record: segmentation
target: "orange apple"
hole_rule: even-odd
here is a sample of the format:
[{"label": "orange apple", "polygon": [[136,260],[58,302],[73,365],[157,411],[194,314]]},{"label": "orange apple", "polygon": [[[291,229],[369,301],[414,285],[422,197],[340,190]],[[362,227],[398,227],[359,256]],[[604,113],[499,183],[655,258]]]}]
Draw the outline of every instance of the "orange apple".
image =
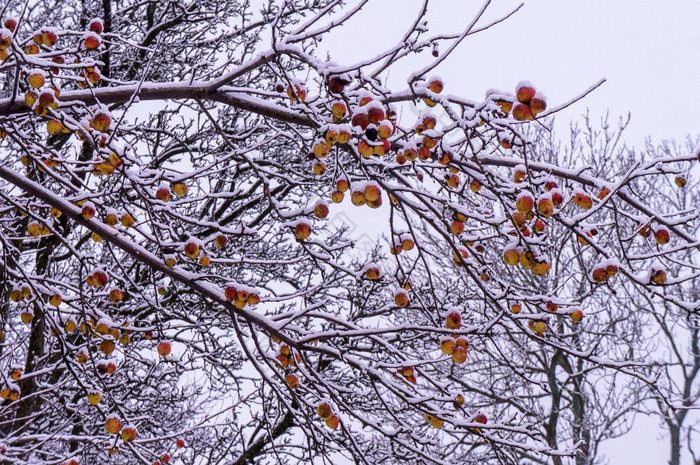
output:
[{"label": "orange apple", "polygon": [[381,274],[380,269],[376,266],[369,266],[365,271],[365,277],[369,280],[376,280],[380,279]]},{"label": "orange apple", "polygon": [[295,237],[299,240],[305,240],[311,235],[312,229],[311,225],[305,222],[301,221],[295,225],[294,230]]},{"label": "orange apple", "polygon": [[394,301],[396,306],[402,308],[403,308],[409,305],[409,298],[408,294],[404,291],[403,290],[399,290],[395,292],[394,297]]},{"label": "orange apple", "polygon": [[48,29],[42,32],[41,39],[41,43],[47,47],[51,47],[56,44],[58,40],[58,36],[55,30]]},{"label": "orange apple", "polygon": [[137,430],[134,425],[127,425],[122,428],[121,432],[121,436],[123,440],[125,443],[130,442],[136,439],[138,435]]},{"label": "orange apple", "polygon": [[82,206],[81,215],[85,220],[89,220],[93,218],[95,214],[96,213],[94,203],[93,205],[91,202],[87,202]]},{"label": "orange apple", "polygon": [[338,94],[342,93],[346,85],[350,83],[348,79],[343,76],[333,76],[328,80],[328,84],[329,90],[333,93]]},{"label": "orange apple", "polygon": [[347,112],[347,108],[344,102],[340,101],[337,101],[332,104],[331,109],[333,121],[337,123],[341,121]]},{"label": "orange apple", "polygon": [[62,297],[60,293],[54,293],[49,299],[49,303],[54,306],[57,307],[59,306],[62,300]]},{"label": "orange apple", "polygon": [[102,393],[99,391],[92,391],[88,393],[88,401],[90,405],[98,405],[101,401],[102,397]]},{"label": "orange apple", "polygon": [[367,202],[373,201],[372,202],[379,200],[381,196],[381,191],[379,186],[375,184],[366,184],[363,194]]},{"label": "orange apple", "polygon": [[452,338],[446,337],[441,339],[440,348],[442,352],[448,355],[451,355],[454,351],[457,346],[456,345],[456,341]]},{"label": "orange apple", "polygon": [[329,210],[328,205],[324,202],[319,201],[315,206],[313,212],[314,216],[315,216],[320,219],[324,219],[328,216]]},{"label": "orange apple", "polygon": [[591,197],[584,192],[579,191],[575,193],[573,198],[573,202],[581,208],[585,210],[592,208],[592,201]]},{"label": "orange apple", "polygon": [[465,362],[467,358],[467,351],[464,347],[458,346],[457,345],[451,355],[453,362],[457,364],[461,364]]},{"label": "orange apple", "polygon": [[571,318],[575,323],[579,323],[583,318],[584,315],[582,311],[583,310],[577,309],[571,313]]},{"label": "orange apple", "polygon": [[132,227],[135,223],[135,219],[128,213],[126,213],[121,216],[120,221],[123,227],[128,228]]},{"label": "orange apple", "polygon": [[591,278],[594,282],[599,283],[606,281],[608,277],[608,275],[604,267],[598,267],[594,269],[593,270],[591,274]]},{"label": "orange apple", "polygon": [[327,157],[330,151],[330,147],[328,143],[324,140],[318,139],[313,147],[313,152],[316,157],[320,159]]},{"label": "orange apple", "polygon": [[373,104],[367,110],[370,123],[375,125],[379,123],[385,119],[385,112],[381,105],[382,104]]},{"label": "orange apple", "polygon": [[319,404],[317,408],[317,412],[319,416],[320,417],[325,420],[333,416],[332,407],[326,402],[322,402],[324,403]]},{"label": "orange apple", "polygon": [[505,263],[511,266],[516,266],[519,262],[519,257],[520,255],[517,248],[511,246],[505,249],[503,254]]},{"label": "orange apple", "polygon": [[658,285],[662,285],[666,282],[667,278],[666,272],[664,270],[660,269],[652,269],[651,276],[651,282],[654,284]]},{"label": "orange apple", "polygon": [[117,288],[110,290],[110,292],[109,297],[112,303],[120,303],[123,299],[123,291]]},{"label": "orange apple", "polygon": [[444,87],[444,83],[440,77],[435,76],[430,78],[428,85],[429,90],[434,93],[439,94],[443,91]]},{"label": "orange apple", "polygon": [[195,259],[199,257],[200,253],[200,247],[198,243],[194,241],[188,241],[184,246],[184,253],[190,258]]},{"label": "orange apple", "polygon": [[536,259],[531,270],[535,275],[541,276],[547,273],[551,267],[550,262],[546,259],[540,258],[542,259]]},{"label": "orange apple", "polygon": [[105,423],[105,430],[110,434],[116,434],[121,430],[122,426],[120,418],[115,414],[111,414],[113,415],[108,416]]},{"label": "orange apple", "polygon": [[547,106],[546,101],[546,97],[541,92],[536,92],[529,102],[529,107],[532,115],[535,116],[540,113],[546,110]]},{"label": "orange apple", "polygon": [[100,36],[92,32],[88,32],[83,38],[83,48],[86,50],[95,50],[99,48],[102,42]]},{"label": "orange apple", "polygon": [[220,234],[216,236],[215,241],[216,246],[221,249],[225,248],[227,244],[228,240],[226,236],[222,234]]},{"label": "orange apple", "polygon": [[519,194],[516,201],[516,208],[520,213],[524,215],[531,211],[534,206],[534,201],[533,196],[526,192],[522,192],[524,193]]},{"label": "orange apple", "polygon": [[549,194],[545,194],[539,198],[537,206],[538,207],[538,211],[543,217],[547,218],[553,215],[554,209],[554,204]]},{"label": "orange apple", "polygon": [[98,287],[102,287],[106,286],[109,280],[108,276],[105,272],[101,270],[97,270],[92,274],[94,284]]},{"label": "orange apple", "polygon": [[344,197],[344,193],[340,191],[333,191],[331,195],[331,199],[333,203],[340,203],[343,201]]},{"label": "orange apple", "polygon": [[329,429],[334,430],[339,426],[339,419],[336,415],[332,415],[332,416],[324,421]]},{"label": "orange apple", "polygon": [[295,389],[299,386],[300,382],[299,378],[295,375],[293,374],[289,374],[285,377],[285,381],[287,385],[288,385],[290,389]]},{"label": "orange apple", "polygon": [[110,336],[106,336],[106,338],[101,341],[100,344],[99,348],[101,352],[105,355],[109,355],[113,353],[116,347],[116,345],[114,339]]},{"label": "orange apple", "polygon": [[363,111],[364,112],[358,112],[354,114],[351,120],[351,126],[359,126],[363,131],[366,130],[370,123],[369,117],[367,113]]}]

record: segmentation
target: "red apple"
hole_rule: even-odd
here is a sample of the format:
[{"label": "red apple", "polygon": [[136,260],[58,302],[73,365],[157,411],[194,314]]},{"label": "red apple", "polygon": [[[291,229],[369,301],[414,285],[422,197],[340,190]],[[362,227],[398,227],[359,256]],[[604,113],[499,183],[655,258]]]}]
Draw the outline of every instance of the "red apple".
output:
[{"label": "red apple", "polygon": [[103,31],[103,23],[101,19],[95,18],[96,19],[92,19],[88,27],[89,31],[93,32],[97,34],[101,34]]},{"label": "red apple", "polygon": [[170,342],[166,341],[162,341],[158,343],[157,347],[157,351],[160,356],[164,357],[168,356],[171,352],[171,346]]},{"label": "red apple", "polygon": [[523,104],[528,104],[535,95],[536,91],[535,87],[528,81],[521,81],[516,87],[516,97],[519,102]]},{"label": "red apple", "polygon": [[87,50],[95,50],[99,48],[101,44],[102,40],[97,34],[91,32],[84,35],[83,47]]},{"label": "red apple", "polygon": [[663,228],[659,228],[654,234],[655,239],[657,243],[661,245],[666,244],[670,241],[670,234],[668,230]]}]

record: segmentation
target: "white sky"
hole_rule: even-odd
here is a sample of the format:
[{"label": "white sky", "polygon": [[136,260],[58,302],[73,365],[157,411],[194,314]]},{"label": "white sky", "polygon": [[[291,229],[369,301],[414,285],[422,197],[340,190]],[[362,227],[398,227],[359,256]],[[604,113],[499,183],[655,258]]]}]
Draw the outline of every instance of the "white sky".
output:
[{"label": "white sky", "polygon": [[[492,87],[512,91],[519,80],[529,80],[548,96],[550,107],[566,102],[602,78],[609,80],[591,95],[559,114],[560,123],[576,119],[590,107],[592,115],[602,115],[609,109],[613,120],[629,111],[633,115],[626,140],[638,146],[649,136],[655,141],[674,138],[680,139],[700,133],[700,78],[700,2],[693,0],[669,0],[662,2],[646,0],[531,0],[513,17],[490,30],[466,39],[453,55],[435,71],[445,79],[446,91],[476,100],[482,99],[486,90]],[[339,63],[346,64],[373,56],[396,41],[411,21],[420,2],[416,0],[372,0],[360,15],[338,32],[327,46],[333,49],[332,58]],[[463,29],[483,3],[479,1],[434,0],[429,26],[442,32],[456,32]],[[426,55],[397,69],[390,76],[392,84],[401,85],[414,66],[423,66],[430,57]],[[500,17],[521,3],[514,0],[493,0],[486,17]]]},{"label": "white sky", "polygon": [[[549,106],[556,106],[572,98],[602,78],[607,78],[607,83],[587,97],[558,114],[558,127],[562,137],[569,121],[576,120],[589,108],[595,119],[609,111],[613,124],[619,115],[633,114],[625,141],[640,148],[647,136],[656,142],[666,139],[683,139],[688,135],[696,137],[700,132],[700,0],[667,0],[663,2],[647,0],[529,0],[514,17],[490,30],[466,39],[453,55],[434,71],[445,80],[446,92],[477,100],[482,99],[486,90],[493,87],[513,92],[518,81],[528,79],[548,96]],[[347,65],[374,56],[395,43],[411,22],[421,2],[417,0],[372,0],[362,13],[333,35],[324,45],[323,50],[331,50],[331,58],[339,64]],[[656,418],[639,417],[631,434],[603,444],[602,451],[613,465],[638,463],[661,464],[668,462],[667,439]],[[433,0],[429,24],[433,31],[460,32],[484,3],[470,0]],[[423,67],[431,57],[425,54],[418,59],[395,68],[390,75],[390,85],[402,89],[408,75],[417,68]],[[493,0],[486,17],[499,18],[522,3],[514,0]]]}]

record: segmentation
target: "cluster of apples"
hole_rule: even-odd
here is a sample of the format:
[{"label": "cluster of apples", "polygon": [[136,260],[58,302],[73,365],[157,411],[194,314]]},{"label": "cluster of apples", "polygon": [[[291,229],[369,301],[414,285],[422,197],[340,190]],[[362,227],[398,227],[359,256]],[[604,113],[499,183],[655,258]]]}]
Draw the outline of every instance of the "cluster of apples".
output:
[{"label": "cluster of apples", "polygon": [[15,285],[10,292],[10,300],[15,303],[19,302],[24,299],[28,299],[32,296],[32,291],[30,286],[26,284],[20,285]]},{"label": "cluster of apples", "polygon": [[243,285],[229,283],[224,290],[224,295],[227,301],[233,302],[237,309],[241,309],[248,305],[257,305],[260,301],[260,296],[254,289]]},{"label": "cluster of apples", "polygon": [[[113,228],[117,228],[117,224],[121,224],[126,229],[133,227],[135,223],[134,217],[129,212],[118,213],[115,209],[107,208],[102,219],[104,224]],[[93,205],[92,210],[84,208],[82,216],[86,219],[90,219],[94,217],[94,207]],[[93,233],[92,238],[94,242],[99,242],[103,239],[97,233]]]},{"label": "cluster of apples", "polygon": [[613,277],[618,273],[619,269],[619,263],[615,260],[606,260],[595,265],[591,272],[591,278],[593,282],[598,283],[602,283]]},{"label": "cluster of apples", "polygon": [[[415,125],[414,130],[417,137],[406,144],[396,155],[396,162],[401,165],[419,160],[422,161],[437,160],[440,165],[447,166],[454,160],[455,155],[450,150],[439,150],[440,139],[441,135],[440,131],[436,130],[437,120],[433,115],[429,114],[424,116],[422,120]],[[457,172],[456,167],[452,174]],[[450,187],[457,187],[450,184]]]},{"label": "cluster of apples", "polygon": [[188,189],[187,184],[182,181],[178,181],[172,183],[162,182],[155,191],[154,196],[157,199],[163,202],[168,202],[171,198],[173,193],[180,197],[183,197],[187,195]]},{"label": "cluster of apples", "polygon": [[285,93],[294,102],[299,103],[303,103],[306,99],[307,95],[307,91],[306,87],[304,83],[298,80],[291,80],[289,84],[285,85],[284,83],[280,81],[275,84],[275,90],[279,93]]},{"label": "cluster of apples", "polygon": [[[398,255],[404,251],[410,251],[415,247],[415,243],[412,236],[409,234],[404,234],[399,236],[389,250],[391,255]],[[407,289],[409,289],[404,286],[401,286]]]},{"label": "cluster of apples", "polygon": [[0,399],[7,400],[12,402],[17,401],[20,397],[20,389],[18,385],[14,383],[9,382],[3,386],[0,390]]},{"label": "cluster of apples", "polygon": [[40,222],[32,221],[27,226],[27,235],[34,238],[50,234],[50,229],[48,225],[39,223]]},{"label": "cluster of apples", "polygon": [[317,413],[320,418],[324,420],[326,425],[329,429],[334,430],[339,426],[339,417],[334,413],[330,403],[326,402],[321,402],[317,407]]},{"label": "cluster of apples", "polygon": [[[48,118],[46,125],[47,132],[52,135],[63,133],[70,133],[74,131],[62,121],[52,116],[51,112],[59,107],[60,86],[52,76],[59,74],[58,66],[66,64],[65,58],[57,53],[54,49],[59,40],[57,29],[46,27],[35,31],[32,35],[32,40],[24,51],[29,55],[37,55],[42,53],[42,46],[52,62],[44,68],[23,69],[21,75],[29,88],[25,94],[25,103],[32,108],[37,115]],[[73,59],[74,69],[80,68],[81,79],[75,80],[80,88],[86,88],[100,82],[102,77],[100,71],[90,59],[82,66],[80,56]],[[89,23],[88,30],[81,40],[80,49],[85,50],[95,50],[99,48],[102,42],[103,22],[98,19],[94,19]],[[9,57],[10,48],[12,37],[18,23],[16,18],[6,18],[3,24],[4,28],[0,29],[0,61],[5,60]],[[96,110],[85,126],[89,126],[100,132],[107,132],[111,123],[111,117],[108,111]],[[80,130],[77,135],[81,138]]]},{"label": "cluster of apples", "polygon": [[[438,76],[433,76],[428,79],[427,85],[425,87],[432,93],[437,95],[441,93],[444,89],[444,83],[442,79]],[[435,107],[438,103],[429,97],[424,97],[423,102],[429,107]]]},{"label": "cluster of apples", "polygon": [[[120,157],[116,153],[112,152],[105,159],[95,158],[93,165],[93,174],[100,176],[101,175],[108,176],[112,174],[116,169],[120,167],[123,163]],[[50,120],[49,124],[52,122]]]},{"label": "cluster of apples", "polygon": [[131,425],[122,425],[122,422],[118,414],[111,414],[107,416],[105,423],[105,429],[108,434],[120,434],[124,442],[130,442],[134,440],[138,437],[138,432],[135,426]]},{"label": "cluster of apples", "polygon": [[649,237],[653,234],[655,240],[657,244],[662,245],[667,244],[670,240],[670,233],[666,228],[662,227],[657,228],[655,232],[649,224],[645,224],[640,226],[638,232],[639,235],[645,238]]},{"label": "cluster of apples", "polygon": [[[516,87],[516,98],[518,103],[511,103],[512,107],[512,115],[515,120],[520,121],[527,121],[532,120],[546,109],[546,97],[542,93],[537,91],[535,87],[528,81],[521,81]],[[508,104],[503,102],[501,108],[507,115]]]},{"label": "cluster of apples", "polygon": [[346,178],[339,178],[336,182],[336,190],[331,193],[331,200],[335,203],[341,203],[345,197],[345,192],[350,191],[350,198],[353,205],[358,206],[366,205],[374,209],[379,208],[382,204],[382,192],[380,186],[375,182],[353,182],[352,187]]},{"label": "cluster of apples", "polygon": [[[108,318],[104,317],[97,320],[91,315],[87,320],[80,322],[80,331],[84,334],[90,333],[94,336],[111,336],[114,340],[118,340],[124,345],[128,344],[134,331],[129,325],[117,325]],[[66,333],[73,333],[77,328],[75,318],[69,317],[64,326]]]},{"label": "cluster of apples", "polygon": [[[555,214],[555,207],[559,206],[564,202],[564,198],[555,181],[550,179],[544,182],[544,192],[535,199],[534,195],[528,190],[524,189],[516,196],[515,209],[511,214],[512,225],[520,232],[519,237],[526,238],[544,233],[546,226],[545,220]],[[550,270],[550,261],[545,257],[537,254],[533,247],[520,244],[522,240],[518,239],[505,247],[503,254],[504,262],[512,267],[519,264],[536,275],[544,275]],[[518,184],[523,183],[527,177],[527,172],[524,166],[517,166],[514,171],[514,182]],[[515,231],[510,234],[516,236]]]},{"label": "cluster of apples", "polygon": [[[462,336],[454,335],[441,338],[440,343],[440,348],[443,353],[451,356],[454,363],[461,364],[465,362],[467,358],[467,353],[469,346],[467,339]],[[446,315],[445,326],[448,329],[461,329],[462,317],[458,311],[452,310]]]},{"label": "cluster of apples", "polygon": [[109,282],[109,277],[103,269],[99,268],[95,270],[88,276],[87,275],[86,282],[88,286],[95,286],[99,288],[104,288]]},{"label": "cluster of apples", "polygon": [[417,380],[414,367],[410,366],[405,366],[400,368],[396,372],[397,378],[402,379],[407,382],[416,385]]},{"label": "cluster of apples", "polygon": [[322,176],[327,170],[326,164],[323,160],[328,156],[333,146],[346,144],[350,141],[352,129],[348,124],[330,124],[320,128],[321,137],[314,142],[311,155],[309,154],[310,159],[314,160],[313,170],[317,175]]},{"label": "cluster of apples", "polygon": [[277,361],[277,367],[284,370],[286,373],[284,380],[290,389],[296,389],[300,384],[299,378],[296,374],[287,372],[291,369],[301,362],[301,358],[300,354],[292,349],[288,344],[282,343],[277,336],[273,336],[272,339],[273,343],[279,344],[279,349],[276,354],[275,358]]},{"label": "cluster of apples", "polygon": [[12,37],[18,23],[16,18],[11,17],[7,18],[3,21],[3,28],[0,29],[0,61],[5,61],[9,57],[10,49],[12,42]]},{"label": "cluster of apples", "polygon": [[278,362],[278,366],[281,368],[292,367],[296,366],[297,363],[301,362],[301,358],[299,354],[292,349],[289,345],[283,343],[279,345],[279,349],[275,357]]}]

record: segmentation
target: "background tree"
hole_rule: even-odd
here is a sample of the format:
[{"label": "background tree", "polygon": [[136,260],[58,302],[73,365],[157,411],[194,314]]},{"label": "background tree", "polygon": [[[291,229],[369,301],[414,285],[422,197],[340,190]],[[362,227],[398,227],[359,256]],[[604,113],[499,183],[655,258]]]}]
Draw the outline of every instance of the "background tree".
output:
[{"label": "background tree", "polygon": [[[295,0],[255,6],[249,2],[82,2],[60,9],[38,3],[5,8],[0,40],[3,146],[0,241],[3,253],[0,437],[4,458],[12,463],[93,463],[109,455],[114,463],[167,463],[171,456],[186,463],[441,463],[458,459],[466,463],[562,462],[568,456],[587,464],[593,439],[590,409],[601,408],[589,381],[624,375],[653,386],[646,364],[615,350],[620,331],[595,337],[597,328],[624,327],[628,321],[595,308],[608,283],[622,281],[691,314],[696,303],[665,291],[696,278],[688,257],[697,250],[692,211],[651,205],[640,194],[659,177],[678,170],[697,156],[687,153],[617,165],[611,172],[599,158],[539,156],[527,128],[549,113],[545,97],[524,81],[512,93],[492,91],[481,102],[450,95],[432,71],[470,35],[502,22],[482,20],[487,2],[464,31],[431,33],[425,24],[426,1],[401,40],[366,62],[342,66],[316,57],[316,43],[369,4]],[[346,195],[355,207],[385,211],[390,243],[366,259],[352,254],[353,242],[323,219]],[[415,54],[426,58],[426,66],[407,76],[404,89],[385,88],[386,76],[397,62]],[[566,415],[552,409],[543,427],[545,396],[565,404]],[[397,118],[402,108],[430,108],[415,122]],[[653,229],[658,244],[635,239]]]}]

